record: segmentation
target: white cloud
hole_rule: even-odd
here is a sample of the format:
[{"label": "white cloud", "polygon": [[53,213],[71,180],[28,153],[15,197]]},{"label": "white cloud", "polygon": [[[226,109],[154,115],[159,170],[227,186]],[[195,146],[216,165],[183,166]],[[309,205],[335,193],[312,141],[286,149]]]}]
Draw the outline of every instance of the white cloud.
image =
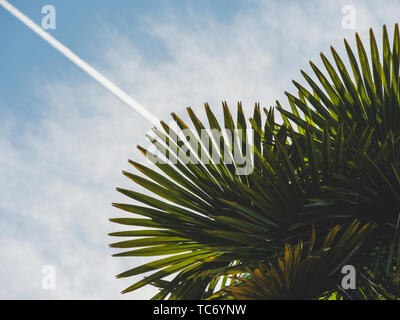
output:
[{"label": "white cloud", "polygon": [[[89,79],[76,81],[70,77],[37,88],[37,95],[44,104],[41,119],[32,123],[25,123],[23,128],[10,118],[1,121],[0,138],[0,224],[2,232],[0,236],[2,262],[0,266],[0,278],[5,280],[0,290],[0,298],[89,298],[120,298],[119,292],[135,280],[115,280],[114,275],[146,260],[111,258],[107,244],[113,241],[105,233],[120,229],[107,221],[109,217],[123,215],[109,205],[115,201],[128,201],[114,190],[115,186],[134,188],[119,172],[128,169],[127,158],[143,159],[135,149],[136,143],[145,144],[144,135],[149,130],[149,124]],[[268,107],[278,98],[282,100],[284,90],[294,91],[290,82],[291,78],[300,79],[299,68],[306,68],[309,58],[316,60],[320,51],[327,52],[330,44],[341,47],[343,37],[353,37],[353,31],[341,29],[341,7],[347,2],[325,1],[309,1],[306,7],[294,2],[251,1],[230,23],[220,23],[216,17],[204,15],[188,26],[170,15],[161,21],[147,23],[147,31],[165,46],[168,56],[151,62],[135,48],[135,41],[114,30],[105,30],[102,70],[124,88],[141,104],[150,108],[156,116],[168,120],[170,112],[184,113],[187,104],[200,111],[203,101],[209,101],[219,113],[221,100],[227,100],[231,106],[238,100],[242,100],[249,116],[255,100]],[[369,1],[354,5],[357,10],[357,28],[365,38],[368,26],[378,26],[376,33],[379,40],[380,25],[385,22],[392,29],[399,7],[394,1],[385,1],[385,5]],[[41,267],[46,264],[55,265],[57,272],[57,291],[47,291],[40,288]],[[149,298],[154,292],[154,288],[145,288],[124,297],[140,299]],[[17,127],[20,132],[18,142],[12,138]]]}]

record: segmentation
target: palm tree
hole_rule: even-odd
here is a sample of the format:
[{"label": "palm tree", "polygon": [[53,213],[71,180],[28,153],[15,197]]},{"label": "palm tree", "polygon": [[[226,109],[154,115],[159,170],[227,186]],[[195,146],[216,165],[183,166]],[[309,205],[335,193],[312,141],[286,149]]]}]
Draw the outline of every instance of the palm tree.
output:
[{"label": "palm tree", "polygon": [[[289,108],[284,109],[277,100],[276,108],[262,109],[257,103],[248,123],[239,102],[235,121],[227,105],[223,103],[223,124],[219,123],[209,105],[204,104],[208,125],[203,124],[189,107],[187,111],[192,124],[191,128],[175,114],[171,114],[177,128],[162,122],[149,139],[157,150],[157,155],[139,146],[139,150],[154,163],[154,168],[129,160],[139,174],[123,172],[132,181],[149,191],[145,193],[117,188],[119,192],[136,201],[132,204],[113,203],[115,207],[126,211],[128,216],[110,219],[114,223],[143,228],[113,233],[109,235],[129,238],[110,247],[128,249],[113,256],[122,257],[163,256],[150,262],[117,275],[122,278],[153,272],[123,291],[129,292],[150,284],[160,288],[154,299],[400,299],[400,239],[399,235],[400,203],[400,98],[399,86],[400,44],[399,28],[396,24],[391,48],[387,28],[383,26],[382,59],[372,29],[370,33],[370,60],[360,39],[356,33],[357,53],[344,41],[351,73],[332,46],[333,63],[321,52],[325,73],[310,61],[315,78],[301,71],[308,88],[295,81],[297,95],[286,92]],[[344,290],[341,286],[341,267],[347,264],[353,265],[357,271],[357,290]],[[250,150],[252,157],[252,173],[245,175],[237,174],[240,164],[236,154],[244,156]],[[284,121],[275,121],[276,110]],[[251,140],[245,132],[250,129],[254,133]],[[224,135],[224,131],[232,133],[232,139]],[[178,131],[185,130],[185,138]]]}]

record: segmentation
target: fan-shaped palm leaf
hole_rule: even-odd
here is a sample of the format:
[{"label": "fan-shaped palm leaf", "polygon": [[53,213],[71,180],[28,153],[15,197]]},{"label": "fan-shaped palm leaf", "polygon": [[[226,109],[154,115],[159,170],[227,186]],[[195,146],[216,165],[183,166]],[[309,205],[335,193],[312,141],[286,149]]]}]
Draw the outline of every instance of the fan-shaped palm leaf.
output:
[{"label": "fan-shaped palm leaf", "polygon": [[[127,288],[125,293],[149,284],[157,285],[161,289],[154,299],[201,299],[211,297],[222,286],[236,282],[234,275],[241,275],[261,261],[265,263],[271,262],[301,240],[308,238],[311,225],[315,225],[322,235],[337,224],[349,227],[355,218],[364,223],[372,220],[378,224],[376,231],[368,235],[369,248],[354,253],[354,259],[369,270],[384,260],[390,269],[394,262],[393,254],[399,247],[393,239],[397,233],[400,208],[400,142],[399,46],[400,38],[397,24],[391,50],[385,26],[383,30],[383,56],[381,61],[373,32],[370,32],[371,64],[360,40],[356,34],[358,61],[346,40],[345,45],[353,76],[352,78],[335,50],[331,48],[335,66],[321,53],[327,76],[311,62],[311,66],[320,85],[307,74],[302,72],[309,89],[294,81],[299,96],[287,93],[290,111],[285,110],[278,101],[277,108],[285,123],[279,124],[275,121],[274,109],[263,109],[264,117],[258,103],[248,124],[240,102],[237,108],[237,117],[235,121],[226,103],[223,103],[223,124],[220,124],[209,106],[204,104],[208,124],[203,124],[189,107],[187,111],[193,125],[187,125],[176,114],[172,115],[176,128],[163,122],[149,139],[158,152],[153,153],[141,147],[138,148],[155,165],[154,169],[130,160],[138,173],[123,172],[127,177],[149,192],[145,193],[123,189],[117,190],[137,202],[133,204],[113,204],[118,208],[135,215],[110,220],[123,225],[145,227],[145,230],[121,231],[110,235],[130,238],[110,245],[115,248],[129,249],[114,256],[164,256],[157,260],[121,273],[118,277],[127,277],[153,271],[151,275]],[[252,174],[238,175],[249,152],[251,156]],[[255,139],[250,139],[245,133],[245,129],[251,129]],[[384,259],[375,254],[376,248],[387,255]]]}]

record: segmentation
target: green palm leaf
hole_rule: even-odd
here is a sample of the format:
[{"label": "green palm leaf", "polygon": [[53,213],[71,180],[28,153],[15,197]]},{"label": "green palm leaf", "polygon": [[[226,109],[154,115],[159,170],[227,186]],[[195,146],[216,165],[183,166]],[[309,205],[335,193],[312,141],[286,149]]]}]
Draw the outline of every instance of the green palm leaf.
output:
[{"label": "green palm leaf", "polygon": [[[304,289],[304,297],[316,297],[336,288],[331,281],[331,274],[349,254],[363,268],[379,279],[388,279],[388,274],[397,268],[397,233],[400,208],[400,156],[399,29],[396,25],[391,49],[387,28],[383,28],[383,49],[381,55],[372,29],[370,33],[370,60],[358,35],[356,53],[344,42],[351,70],[346,70],[344,61],[332,47],[333,62],[321,53],[325,73],[310,62],[315,79],[302,71],[307,87],[293,81],[298,95],[287,93],[288,109],[278,102],[276,107],[283,119],[282,125],[276,122],[273,108],[262,109],[256,104],[248,123],[240,102],[235,117],[224,101],[222,105],[223,122],[219,122],[209,105],[205,103],[206,124],[201,122],[191,108],[187,110],[191,126],[173,113],[174,126],[161,122],[161,128],[153,128],[154,136],[148,138],[157,151],[152,153],[139,145],[139,149],[154,165],[154,169],[134,161],[129,161],[136,171],[122,173],[137,185],[146,189],[145,193],[124,189],[116,189],[136,203],[112,204],[127,214],[122,218],[112,218],[112,222],[146,229],[116,232],[109,235],[129,239],[113,243],[111,247],[125,249],[114,256],[162,256],[118,275],[124,278],[152,271],[153,273],[122,291],[129,292],[149,284],[159,287],[160,291],[153,299],[208,299],[225,286],[243,289],[243,283],[261,293],[270,292],[269,297],[285,297],[271,293],[295,280],[304,285],[314,267],[324,265],[316,279],[328,286]],[[320,231],[317,238],[308,243],[308,253],[314,252],[313,243],[321,244],[320,248],[328,248],[336,233],[327,233],[338,223],[346,230],[333,248],[322,255],[318,263],[310,261],[299,243],[305,243],[312,225]],[[251,156],[251,174],[239,174],[247,155]],[[365,285],[359,294],[364,297],[377,288]],[[287,296],[299,296],[299,286],[296,292],[285,290]],[[377,225],[375,232],[365,232],[370,229],[369,220]],[[304,271],[295,277],[291,274],[297,267]],[[360,229],[353,219],[357,219],[367,227]],[[237,278],[247,273],[251,276],[245,280]],[[268,265],[281,261],[272,270]],[[251,130],[253,139],[243,130]],[[367,273],[364,277],[373,282]],[[336,297],[344,297],[338,291]]]}]

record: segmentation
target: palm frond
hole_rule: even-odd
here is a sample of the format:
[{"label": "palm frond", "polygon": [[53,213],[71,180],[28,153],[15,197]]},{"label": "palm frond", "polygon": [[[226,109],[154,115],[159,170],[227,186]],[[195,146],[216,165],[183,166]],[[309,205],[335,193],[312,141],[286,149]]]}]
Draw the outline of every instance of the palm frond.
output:
[{"label": "palm frond", "polygon": [[372,233],[377,225],[367,224],[362,227],[359,226],[359,222],[355,221],[339,235],[340,225],[335,226],[326,236],[320,244],[315,244],[316,237],[314,228],[310,241],[306,244],[301,241],[294,247],[287,243],[282,257],[278,257],[274,262],[267,264],[260,262],[255,269],[246,268],[247,276],[241,278],[240,282],[224,288],[220,293],[216,293],[215,296],[221,295],[225,293],[227,297],[231,296],[236,299],[247,300],[260,300],[312,299],[320,298],[321,294],[328,296],[340,286],[340,268],[351,259],[354,254],[360,247],[365,239]]},{"label": "palm frond", "polygon": [[[314,78],[301,71],[309,89],[294,81],[298,94],[287,93],[290,112],[277,102],[276,109],[268,109],[255,105],[251,118],[247,123],[242,104],[238,103],[235,119],[226,103],[222,103],[223,121],[219,122],[209,105],[204,104],[207,123],[203,123],[190,107],[187,111],[191,124],[187,124],[175,114],[171,114],[175,125],[161,122],[161,128],[153,128],[153,135],[147,137],[157,153],[138,146],[139,150],[155,165],[151,167],[129,160],[136,172],[122,172],[125,176],[147,191],[142,192],[118,188],[118,190],[136,203],[113,203],[115,207],[126,212],[127,216],[109,220],[124,225],[146,229],[116,232],[109,235],[129,238],[110,245],[114,248],[125,249],[114,256],[162,256],[118,275],[123,278],[150,272],[154,272],[123,291],[129,292],[149,284],[159,287],[160,291],[153,299],[208,299],[225,286],[239,284],[237,279],[260,263],[264,266],[261,273],[272,272],[269,266],[280,256],[300,254],[295,266],[307,265],[300,243],[309,237],[310,229],[313,225],[320,231],[315,243],[322,243],[322,236],[338,224],[346,228],[354,227],[354,218],[364,225],[371,221],[379,225],[374,233],[365,233],[367,248],[352,252],[352,258],[369,270],[379,270],[371,267],[383,261],[392,266],[396,250],[392,245],[400,210],[400,150],[399,29],[396,25],[391,49],[386,27],[383,28],[383,50],[381,59],[374,33],[370,31],[370,62],[358,35],[356,39],[358,58],[345,40],[345,47],[351,69],[352,76],[335,50],[331,48],[333,63],[321,53],[325,74],[311,62]],[[332,252],[351,250],[339,241],[341,249],[328,251],[320,261],[329,259]],[[244,163],[252,165],[249,174],[239,175]],[[284,123],[278,124],[273,111],[279,110]],[[314,297],[326,289],[317,287]],[[383,252],[384,258],[377,256],[376,251]],[[246,134],[246,130],[252,131],[252,138]],[[279,264],[286,268],[285,259]]]}]

